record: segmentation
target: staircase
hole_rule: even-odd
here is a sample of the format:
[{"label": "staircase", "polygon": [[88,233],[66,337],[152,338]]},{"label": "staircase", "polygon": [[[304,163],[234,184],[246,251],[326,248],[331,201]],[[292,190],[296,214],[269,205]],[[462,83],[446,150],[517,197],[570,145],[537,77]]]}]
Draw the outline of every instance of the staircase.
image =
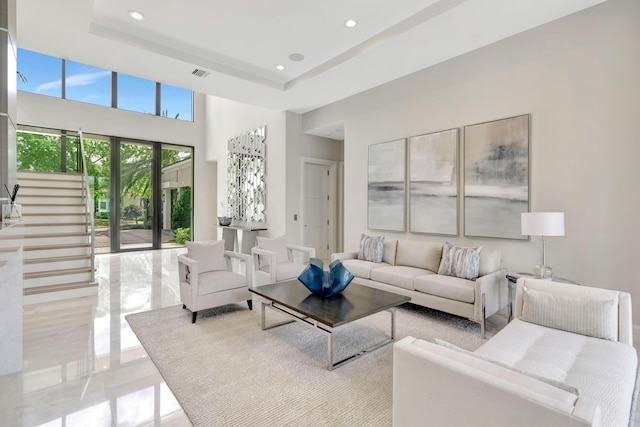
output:
[{"label": "staircase", "polygon": [[83,175],[77,174],[18,171],[19,190],[18,201],[22,205],[23,225],[23,270],[24,304],[26,305],[91,295],[97,295],[97,284],[93,280],[93,258],[91,240],[91,230],[83,193]]}]

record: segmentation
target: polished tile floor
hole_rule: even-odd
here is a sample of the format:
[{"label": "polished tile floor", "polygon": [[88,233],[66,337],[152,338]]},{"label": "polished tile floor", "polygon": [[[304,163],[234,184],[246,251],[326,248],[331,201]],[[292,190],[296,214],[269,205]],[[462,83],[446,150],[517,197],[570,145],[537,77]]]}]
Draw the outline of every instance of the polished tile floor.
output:
[{"label": "polished tile floor", "polygon": [[0,377],[0,426],[144,426],[148,425],[187,426],[191,424],[125,320],[127,314],[179,304],[176,253],[182,253],[184,248],[113,255],[100,255],[96,257],[97,279],[99,283],[98,297],[81,298],[60,302],[25,306],[24,323],[24,370],[19,373]]},{"label": "polished tile floor", "polygon": [[[26,306],[24,316],[24,368],[22,372],[0,377],[0,426],[190,426],[191,424],[125,320],[127,314],[180,304],[176,255],[186,249],[167,249],[158,251],[136,252],[114,255],[100,255],[96,257],[97,279],[99,283],[99,296]],[[487,327],[491,336],[506,323],[505,312],[489,317]],[[636,426],[640,427],[640,416],[636,415]]]}]

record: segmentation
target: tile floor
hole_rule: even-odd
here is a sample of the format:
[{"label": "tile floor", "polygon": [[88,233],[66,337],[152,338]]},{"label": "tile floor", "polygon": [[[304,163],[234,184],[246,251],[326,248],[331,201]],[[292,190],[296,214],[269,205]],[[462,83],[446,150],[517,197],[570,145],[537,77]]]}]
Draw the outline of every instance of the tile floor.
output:
[{"label": "tile floor", "polygon": [[100,255],[96,257],[97,279],[99,283],[98,297],[81,298],[60,302],[25,306],[24,323],[24,370],[19,373],[0,377],[0,426],[144,426],[148,425],[187,426],[191,424],[125,320],[127,314],[179,304],[176,254],[185,251],[173,249],[113,255]]},{"label": "tile floor", "polygon": [[[100,255],[96,257],[97,279],[99,283],[98,297],[81,298],[60,302],[25,306],[24,321],[24,368],[21,372],[0,377],[0,426],[190,426],[191,424],[125,320],[127,314],[180,304],[177,277],[177,255],[186,249],[168,249],[157,251],[135,252],[115,255]],[[488,330],[494,333],[507,323],[505,313],[500,313],[488,319]],[[636,416],[636,426],[640,426],[640,416]]]}]

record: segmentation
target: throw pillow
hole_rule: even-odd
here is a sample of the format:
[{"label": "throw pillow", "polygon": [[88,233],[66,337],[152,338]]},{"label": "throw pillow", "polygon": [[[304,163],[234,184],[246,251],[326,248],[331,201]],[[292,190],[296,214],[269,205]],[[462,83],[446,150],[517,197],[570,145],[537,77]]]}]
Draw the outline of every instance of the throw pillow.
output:
[{"label": "throw pillow", "polygon": [[213,271],[226,270],[228,269],[226,258],[224,256],[224,240],[218,240],[220,241],[206,242],[198,242],[186,241],[185,244],[188,250],[187,256],[192,259],[198,262],[198,270],[200,274]]},{"label": "throw pillow", "polygon": [[377,263],[381,263],[383,258],[384,250],[384,236],[369,236],[362,233],[361,237],[358,255],[358,259],[364,260]]},{"label": "throw pillow", "polygon": [[602,339],[617,341],[618,337],[618,308],[616,303],[613,299],[602,300],[579,298],[549,293],[523,287],[523,303],[521,320],[543,326]]},{"label": "throw pillow", "polygon": [[438,271],[438,274],[443,275],[452,276],[465,279],[474,280],[478,277],[480,260],[480,254],[483,247],[472,248],[462,247],[458,247],[446,242],[443,248],[442,257]]},{"label": "throw pillow", "polygon": [[258,236],[256,237],[257,241],[258,248],[271,252],[274,252],[276,257],[276,263],[285,262],[289,261],[287,248],[286,245],[286,237],[287,236],[283,235],[275,238],[269,238]]}]

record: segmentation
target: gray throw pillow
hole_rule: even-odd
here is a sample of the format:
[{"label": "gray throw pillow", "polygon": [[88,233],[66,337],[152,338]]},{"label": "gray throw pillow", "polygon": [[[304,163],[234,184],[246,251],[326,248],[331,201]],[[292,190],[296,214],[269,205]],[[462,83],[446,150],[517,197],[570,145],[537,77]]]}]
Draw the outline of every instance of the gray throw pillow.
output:
[{"label": "gray throw pillow", "polygon": [[377,263],[381,263],[383,258],[384,250],[384,236],[370,236],[363,234],[361,236],[359,251],[358,255],[358,259],[369,261]]},{"label": "gray throw pillow", "polygon": [[443,248],[441,262],[439,267],[438,274],[443,275],[452,276],[465,279],[474,280],[478,277],[479,272],[480,256],[482,247],[475,248],[459,247],[446,242]]}]

